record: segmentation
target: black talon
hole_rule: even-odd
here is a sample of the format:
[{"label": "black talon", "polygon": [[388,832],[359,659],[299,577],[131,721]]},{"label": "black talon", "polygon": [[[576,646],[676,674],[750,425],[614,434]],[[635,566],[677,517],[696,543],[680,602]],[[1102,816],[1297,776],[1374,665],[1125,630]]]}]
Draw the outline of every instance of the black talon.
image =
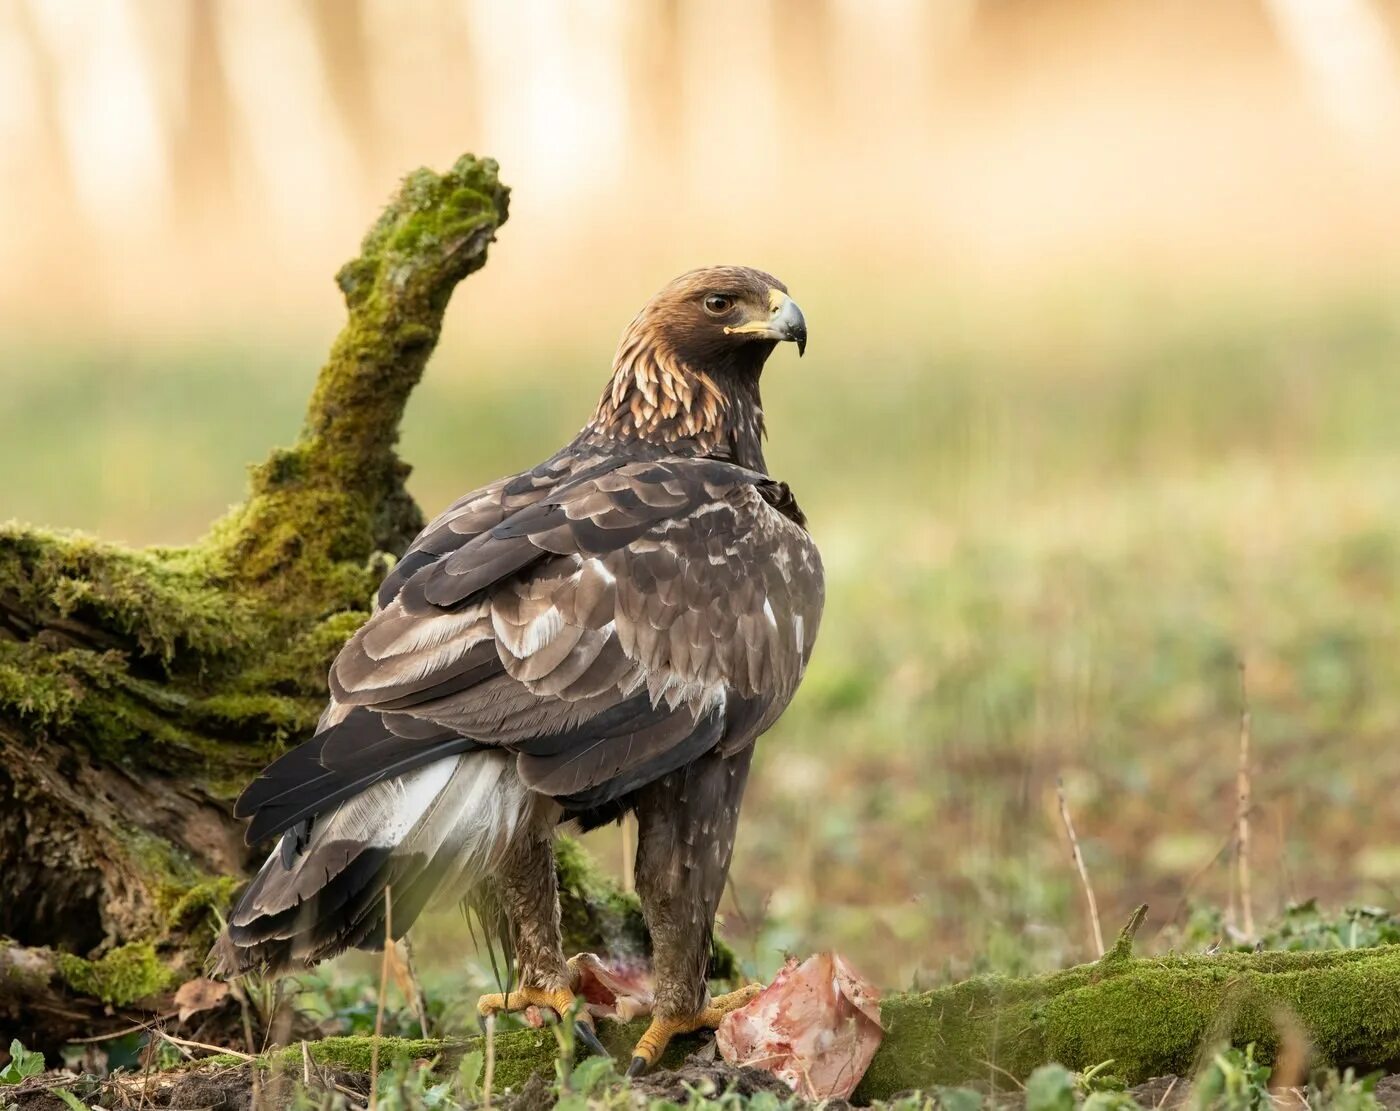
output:
[{"label": "black talon", "polygon": [[627,1077],[634,1078],[643,1074],[648,1069],[648,1063],[645,1058],[638,1056],[634,1056],[631,1060],[626,1072]]},{"label": "black talon", "polygon": [[574,1027],[576,1036],[592,1054],[605,1057],[610,1056],[608,1051],[598,1038],[591,1023],[581,1019],[576,1019]]}]

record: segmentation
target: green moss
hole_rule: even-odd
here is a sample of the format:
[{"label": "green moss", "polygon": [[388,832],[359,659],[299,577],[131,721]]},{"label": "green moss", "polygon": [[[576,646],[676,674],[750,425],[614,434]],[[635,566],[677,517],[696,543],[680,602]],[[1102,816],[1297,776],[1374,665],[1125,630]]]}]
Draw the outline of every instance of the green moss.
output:
[{"label": "green moss", "polygon": [[[133,869],[138,870],[143,880],[157,891],[182,893],[202,879],[201,874],[187,851],[139,826],[127,824],[117,830],[118,841]],[[172,905],[180,895],[166,896],[162,909]]]},{"label": "green moss", "polygon": [[56,954],[58,972],[63,981],[75,992],[97,998],[113,1006],[127,1005],[173,988],[178,976],[160,960],[153,945],[148,942],[133,942],[114,949],[99,959],[90,960],[62,952]]},{"label": "green moss", "polygon": [[881,1008],[887,1035],[856,1095],[857,1100],[885,1098],[902,1089],[961,1083],[988,1076],[989,1066],[1023,1080],[1038,1065],[1053,1061],[1081,1070],[1111,1059],[1115,1073],[1131,1084],[1158,1075],[1189,1074],[1204,1043],[1230,1038],[1236,1045],[1255,1043],[1260,1061],[1271,1062],[1279,1045],[1279,1015],[1291,1015],[1305,1027],[1320,1062],[1382,1065],[1400,1056],[1400,950],[1399,946],[1365,950],[1321,952],[1278,952],[1115,959],[1034,978],[983,977],[928,993],[891,997]]},{"label": "green moss", "polygon": [[[350,606],[330,613],[298,629],[279,644],[271,645],[265,655],[253,662],[240,678],[240,688],[256,691],[276,689],[289,696],[304,696],[317,702],[317,714],[326,694],[326,677],[330,664],[344,643],[369,616],[368,601],[372,588]],[[375,560],[373,567],[364,571],[365,579],[376,587],[392,564],[392,559]]]},{"label": "green moss", "polygon": [[[0,716],[40,739],[83,750],[99,762],[129,770],[154,769],[219,798],[233,794],[284,745],[312,731],[325,699],[325,670],[341,644],[367,617],[369,600],[390,563],[382,551],[404,544],[422,523],[402,484],[408,470],[393,453],[402,410],[441,330],[441,317],[455,283],[485,263],[487,245],[506,214],[507,193],[493,163],[464,157],[447,174],[413,173],[364,241],[364,254],[340,274],[350,309],[349,319],[319,377],[298,443],[253,469],[249,500],[216,526],[202,546],[136,552],[76,535],[0,526],[0,596],[8,635],[0,639]],[[145,894],[145,919],[125,936],[151,939],[163,949],[206,945],[212,916],[207,912],[227,902],[236,880],[210,878],[185,848],[134,828],[117,829],[113,852],[125,853],[130,889]],[[116,948],[96,961],[62,955],[63,976],[74,990],[122,1004],[163,987],[168,976],[149,939]]]},{"label": "green moss", "polygon": [[242,881],[239,877],[220,876],[198,883],[182,891],[174,901],[167,917],[172,929],[186,929],[224,914],[232,903],[233,897],[242,885]]},{"label": "green moss", "polygon": [[344,607],[358,605],[374,585],[363,578],[365,560],[376,550],[400,550],[423,522],[402,484],[408,470],[393,452],[404,407],[440,334],[443,311],[457,282],[485,264],[487,247],[507,215],[508,191],[500,182],[495,162],[464,156],[444,175],[421,169],[412,173],[363,240],[360,257],[343,266],[337,277],[350,314],[318,378],[298,444],[253,471],[251,498],[216,529],[210,540],[244,581],[257,582],[286,600],[301,603],[307,579],[321,604],[336,596]]},{"label": "green moss", "polygon": [[54,650],[33,642],[0,641],[0,712],[8,712],[20,719],[39,726],[61,726],[73,720],[87,689],[77,674],[92,671],[91,664],[105,662],[105,658],[86,650]]},{"label": "green moss", "polygon": [[[308,1045],[310,1055],[319,1064],[355,1072],[370,1072],[374,1040],[372,1036],[330,1037]],[[379,1067],[387,1067],[392,1061],[459,1057],[463,1051],[464,1042],[429,1039],[414,1039],[383,1037],[379,1043]],[[264,1062],[271,1067],[301,1068],[302,1062],[300,1045],[268,1054]]]},{"label": "green moss", "polygon": [[[559,1051],[558,1042],[551,1028],[508,1031],[497,1036],[496,1043],[496,1085],[498,1089],[520,1090],[534,1073],[551,1074]],[[615,1060],[624,1064],[629,1061],[633,1049],[647,1027],[648,1019],[625,1023],[605,1020],[597,1023],[597,1032],[600,1040]],[[660,1060],[660,1067],[673,1068],[683,1063],[686,1057],[697,1051],[708,1038],[709,1034],[696,1034],[674,1038]],[[473,1039],[464,1044],[466,1049],[475,1048],[481,1040]]]},{"label": "green moss", "polygon": [[498,166],[493,160],[464,155],[443,176],[422,168],[405,177],[399,196],[370,230],[362,243],[362,257],[355,265],[364,270],[366,260],[375,260],[390,268],[419,264],[427,247],[437,247],[449,251],[456,240],[484,227],[493,227],[506,218],[507,195],[498,179]]},{"label": "green moss", "polygon": [[9,596],[12,608],[48,618],[56,626],[70,618],[107,631],[142,653],[168,664],[182,651],[207,660],[236,650],[252,631],[253,609],[242,598],[230,598],[209,576],[202,554],[188,549],[135,552],[76,534],[63,534],[11,524],[0,526],[0,591]]},{"label": "green moss", "polygon": [[[511,1030],[497,1034],[495,1041],[495,1091],[519,1090],[534,1073],[552,1074],[559,1049],[557,1038],[551,1028]],[[379,1065],[382,1070],[397,1060],[434,1060],[441,1072],[452,1069],[463,1054],[481,1045],[480,1037],[460,1039],[410,1039],[386,1037],[379,1040]],[[308,1053],[319,1064],[355,1072],[370,1072],[374,1041],[371,1036],[332,1037],[308,1044]],[[625,1063],[648,1024],[644,1019],[627,1023],[604,1021],[597,1025],[599,1038],[615,1059]],[[661,1059],[663,1067],[676,1067],[701,1046],[708,1035],[698,1034],[675,1038]],[[271,1052],[262,1059],[264,1067],[285,1070],[302,1069],[302,1050],[299,1045]]]},{"label": "green moss", "polygon": [[1100,965],[1108,966],[1118,962],[1127,961],[1133,958],[1134,941],[1137,933],[1146,918],[1148,907],[1145,903],[1135,909],[1129,921],[1120,932],[1111,949],[1101,957]]},{"label": "green moss", "polygon": [[216,730],[253,728],[259,734],[281,741],[292,735],[303,733],[315,724],[315,715],[305,700],[267,692],[232,691],[200,700],[191,710]]},{"label": "green moss", "polygon": [[196,775],[204,768],[209,782],[224,785],[244,778],[267,761],[286,740],[311,730],[324,703],[324,675],[335,651],[368,614],[367,600],[388,561],[359,558],[324,576],[320,601],[306,591],[301,604],[314,612],[281,606],[255,591],[235,589],[224,577],[220,561],[187,551],[130,552],[86,539],[8,525],[0,529],[0,591],[9,612],[19,615],[27,640],[0,640],[0,714],[51,738],[82,746],[103,761]]}]

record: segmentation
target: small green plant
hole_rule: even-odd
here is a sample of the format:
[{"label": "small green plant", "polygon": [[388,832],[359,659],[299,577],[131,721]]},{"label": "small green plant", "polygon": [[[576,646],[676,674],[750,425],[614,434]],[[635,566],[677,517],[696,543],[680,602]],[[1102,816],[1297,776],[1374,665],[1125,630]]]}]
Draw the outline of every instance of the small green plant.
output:
[{"label": "small green plant", "polygon": [[1026,1111],[1074,1111],[1076,1103],[1076,1078],[1069,1070],[1058,1064],[1047,1064],[1036,1069],[1026,1081],[1025,1094]]},{"label": "small green plant", "polygon": [[1361,906],[1349,906],[1337,912],[1328,913],[1320,910],[1316,898],[1289,907],[1261,939],[1265,948],[1299,950],[1366,948],[1400,942],[1400,918],[1380,908]]},{"label": "small green plant", "polygon": [[[939,1087],[934,1094],[934,1101],[939,1111],[981,1111],[984,1101],[983,1093],[964,1087]],[[929,1099],[918,1092],[911,1096],[902,1097],[890,1105],[892,1111],[928,1111],[930,1104]]]},{"label": "small green plant", "polygon": [[457,1100],[456,1077],[438,1080],[434,1077],[430,1064],[401,1058],[379,1076],[377,1091],[377,1106],[383,1111],[454,1111],[462,1105]]},{"label": "small green plant", "polygon": [[0,1072],[0,1085],[18,1085],[28,1078],[43,1073],[45,1065],[43,1054],[27,1050],[20,1040],[16,1039],[11,1042],[9,1049],[11,1060]]},{"label": "small green plant", "polygon": [[1349,1068],[1340,1074],[1333,1068],[1313,1075],[1306,1102],[1311,1111],[1379,1111],[1383,1106],[1374,1093],[1381,1076],[1378,1072],[1357,1078],[1354,1069]]},{"label": "small green plant", "polygon": [[575,1065],[570,1075],[567,1087],[569,1091],[581,1097],[589,1097],[615,1083],[618,1077],[615,1067],[615,1063],[611,1057],[592,1056],[586,1058]]},{"label": "small green plant", "polygon": [[485,1056],[482,1050],[476,1049],[464,1055],[459,1063],[457,1077],[458,1088],[463,1099],[470,1102],[477,1102],[483,1097]]},{"label": "small green plant", "polygon": [[1083,1071],[1076,1078],[1076,1087],[1083,1098],[1082,1111],[1137,1111],[1139,1105],[1127,1091],[1125,1080],[1109,1070],[1114,1062],[1110,1059]]},{"label": "small green plant", "polygon": [[[342,978],[319,970],[302,974],[294,1001],[295,1009],[305,1016],[323,1023],[327,1031],[352,1036],[370,1035],[375,1031],[377,1019],[382,1033],[389,1036],[414,1038],[422,1035],[418,1020],[410,1008],[387,1006],[380,1016],[376,978],[365,975]],[[440,1020],[443,1003],[435,993],[428,999],[430,1023]],[[264,1006],[265,1013],[271,1013],[271,1006]]]},{"label": "small green plant", "polygon": [[1192,1105],[1198,1111],[1252,1111],[1272,1106],[1268,1090],[1268,1082],[1271,1072],[1270,1068],[1256,1061],[1254,1055],[1255,1048],[1252,1042],[1242,1051],[1237,1048],[1228,1048],[1215,1053],[1210,1062],[1195,1079],[1192,1091]]}]

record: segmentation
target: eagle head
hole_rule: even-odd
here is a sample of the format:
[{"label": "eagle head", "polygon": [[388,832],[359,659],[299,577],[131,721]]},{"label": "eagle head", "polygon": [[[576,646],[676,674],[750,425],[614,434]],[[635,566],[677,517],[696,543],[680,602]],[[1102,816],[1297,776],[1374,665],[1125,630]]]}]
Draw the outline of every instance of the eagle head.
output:
[{"label": "eagle head", "polygon": [[804,316],[781,281],[767,273],[747,267],[721,266],[688,271],[665,286],[645,305],[624,331],[614,360],[613,377],[598,406],[593,425],[621,438],[639,438],[668,444],[694,439],[705,452],[722,448],[727,437],[761,438],[763,430],[757,383],[764,364],[779,342],[796,342],[800,356],[806,350],[807,330]]},{"label": "eagle head", "polygon": [[703,365],[735,359],[760,367],[777,342],[794,341],[801,355],[805,350],[807,334],[805,318],[781,281],[762,271],[746,267],[724,266],[693,270],[672,281],[653,297],[636,319],[656,340],[668,343],[682,357]]}]

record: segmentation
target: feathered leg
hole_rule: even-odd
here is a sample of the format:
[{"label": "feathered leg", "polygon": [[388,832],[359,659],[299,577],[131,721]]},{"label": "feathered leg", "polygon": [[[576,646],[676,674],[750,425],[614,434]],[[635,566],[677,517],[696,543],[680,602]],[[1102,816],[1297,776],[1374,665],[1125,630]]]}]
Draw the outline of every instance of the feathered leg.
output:
[{"label": "feathered leg", "polygon": [[[548,1007],[565,1020],[575,1007],[574,974],[563,953],[560,909],[552,837],[546,832],[526,829],[512,848],[495,877],[495,898],[510,927],[510,945],[516,960],[518,986],[508,992],[483,995],[477,1004],[481,1020],[502,1011],[518,1011],[530,1006]],[[593,1053],[606,1054],[594,1031],[590,1014],[579,1008],[575,1028],[580,1039]]]},{"label": "feathered leg", "polygon": [[748,1001],[761,989],[756,985],[711,1000],[706,980],[711,953],[713,925],[733,851],[739,810],[753,749],[749,747],[728,758],[715,751],[642,790],[636,804],[639,827],[636,872],[636,886],[652,942],[655,995],[654,1019],[636,1047],[627,1073],[637,1076],[657,1061],[674,1035],[717,1025],[725,1014]]}]

